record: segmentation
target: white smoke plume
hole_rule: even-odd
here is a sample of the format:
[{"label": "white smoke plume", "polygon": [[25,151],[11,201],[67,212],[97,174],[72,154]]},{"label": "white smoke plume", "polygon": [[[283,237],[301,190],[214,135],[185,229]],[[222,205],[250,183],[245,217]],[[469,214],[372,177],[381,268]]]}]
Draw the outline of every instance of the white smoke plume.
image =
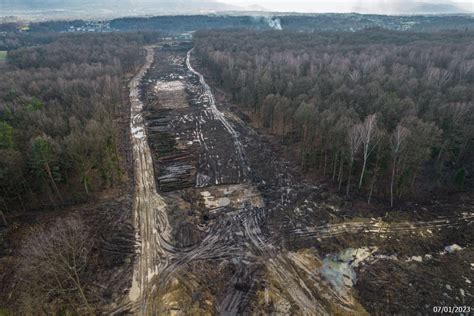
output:
[{"label": "white smoke plume", "polygon": [[269,26],[271,28],[275,30],[282,30],[281,22],[279,18],[274,19],[271,17],[266,17],[265,20]]}]

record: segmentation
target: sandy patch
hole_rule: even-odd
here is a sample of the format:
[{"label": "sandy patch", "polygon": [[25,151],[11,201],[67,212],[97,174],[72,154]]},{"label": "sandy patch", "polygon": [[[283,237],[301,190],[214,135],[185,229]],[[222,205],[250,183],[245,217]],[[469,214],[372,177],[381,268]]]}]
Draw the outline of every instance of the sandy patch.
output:
[{"label": "sandy patch", "polygon": [[201,190],[200,193],[203,198],[208,209],[214,209],[227,206],[235,208],[241,208],[248,204],[254,207],[263,207],[264,203],[262,197],[255,187],[250,184],[238,184],[234,185],[225,185],[210,187]]},{"label": "sandy patch", "polygon": [[189,106],[186,99],[185,84],[180,80],[175,80],[173,81],[157,81],[155,88],[155,92],[158,98],[159,105],[161,108],[170,109],[183,108]]}]

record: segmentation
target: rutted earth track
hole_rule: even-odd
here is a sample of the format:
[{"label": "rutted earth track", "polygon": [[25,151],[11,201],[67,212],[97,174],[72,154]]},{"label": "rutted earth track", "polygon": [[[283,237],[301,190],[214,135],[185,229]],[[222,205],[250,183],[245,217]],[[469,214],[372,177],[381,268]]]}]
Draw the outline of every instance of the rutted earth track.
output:
[{"label": "rutted earth track", "polygon": [[[136,193],[134,209],[138,245],[133,280],[128,301],[122,309],[141,314],[193,313],[232,314],[263,312],[314,315],[334,313],[364,313],[365,309],[354,297],[352,283],[339,284],[337,272],[352,274],[359,263],[385,259],[376,244],[398,234],[437,234],[442,231],[472,226],[473,213],[466,212],[449,219],[435,219],[417,223],[405,221],[387,223],[379,219],[343,220],[336,210],[326,208],[318,199],[321,189],[304,181],[288,169],[288,162],[279,159],[255,131],[229,112],[218,108],[216,99],[204,77],[192,67],[192,50],[183,46],[158,50],[149,46],[145,64],[130,84],[132,142],[134,150]],[[333,268],[324,253],[306,245],[336,242],[338,250],[359,245],[346,239],[362,235],[372,235],[370,250],[362,250],[346,262],[339,258],[345,269]],[[340,237],[346,242],[341,247]]]},{"label": "rutted earth track", "polygon": [[[153,62],[153,47],[147,47],[146,61],[144,65],[130,83],[131,121],[131,134],[135,167],[135,178],[136,186],[134,205],[134,221],[140,246],[133,274],[133,282],[128,296],[132,302],[142,300],[148,288],[150,280],[159,273],[160,269],[167,257],[162,244],[169,240],[170,230],[164,201],[161,196],[157,193],[153,169],[153,164],[149,146],[147,141],[143,113],[143,103],[140,99],[138,87],[142,78]],[[145,299],[142,304],[147,304]]]}]

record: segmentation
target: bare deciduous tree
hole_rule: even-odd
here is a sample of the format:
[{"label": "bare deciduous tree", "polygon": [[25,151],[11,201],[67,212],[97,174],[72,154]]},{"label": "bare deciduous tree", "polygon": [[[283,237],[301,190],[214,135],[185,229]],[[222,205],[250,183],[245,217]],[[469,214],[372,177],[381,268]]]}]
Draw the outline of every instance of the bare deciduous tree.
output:
[{"label": "bare deciduous tree", "polygon": [[391,200],[391,205],[393,208],[393,198],[394,194],[393,194],[395,175],[396,177],[397,166],[402,150],[405,145],[405,141],[409,135],[409,130],[399,124],[394,131],[391,137],[390,141],[392,160],[392,172],[390,188]]},{"label": "bare deciduous tree", "polygon": [[87,298],[85,288],[81,278],[88,263],[92,240],[88,231],[79,217],[71,217],[66,219],[60,219],[48,228],[40,228],[33,230],[30,236],[23,242],[23,246],[20,251],[20,266],[18,272],[25,285],[23,300],[24,305],[34,307],[38,304],[44,305],[53,298],[63,300],[76,310],[86,310],[90,313],[92,310]]},{"label": "bare deciduous tree", "polygon": [[377,147],[376,154],[375,152],[376,156],[375,166],[373,167],[372,176],[368,198],[368,204],[371,204],[372,195],[374,191],[375,184],[377,180],[378,174],[381,168],[380,167],[380,161],[382,156],[385,149],[386,148],[382,145],[388,143],[388,141],[385,141],[387,137],[386,132],[385,130],[381,129],[377,133],[379,144]]},{"label": "bare deciduous tree", "polygon": [[362,143],[362,128],[363,130],[362,124],[354,124],[348,133],[349,155],[349,173],[347,185],[346,190],[346,195],[349,195],[350,184],[352,175],[352,169],[356,154],[357,154]]},{"label": "bare deciduous tree", "polygon": [[361,188],[366,169],[367,162],[368,158],[373,150],[377,145],[378,141],[377,134],[378,133],[376,123],[377,125],[377,118],[376,114],[372,114],[367,116],[363,123],[361,127],[361,141],[363,145],[363,164],[359,182],[359,188]]}]

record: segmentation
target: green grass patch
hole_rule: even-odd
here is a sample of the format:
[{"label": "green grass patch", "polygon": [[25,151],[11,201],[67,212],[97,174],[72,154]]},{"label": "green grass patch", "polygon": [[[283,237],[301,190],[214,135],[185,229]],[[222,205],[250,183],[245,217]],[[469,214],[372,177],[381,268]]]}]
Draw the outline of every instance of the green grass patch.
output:
[{"label": "green grass patch", "polygon": [[0,316],[9,316],[10,314],[6,309],[0,308]]},{"label": "green grass patch", "polygon": [[7,51],[0,51],[0,60],[6,60],[7,58]]}]

